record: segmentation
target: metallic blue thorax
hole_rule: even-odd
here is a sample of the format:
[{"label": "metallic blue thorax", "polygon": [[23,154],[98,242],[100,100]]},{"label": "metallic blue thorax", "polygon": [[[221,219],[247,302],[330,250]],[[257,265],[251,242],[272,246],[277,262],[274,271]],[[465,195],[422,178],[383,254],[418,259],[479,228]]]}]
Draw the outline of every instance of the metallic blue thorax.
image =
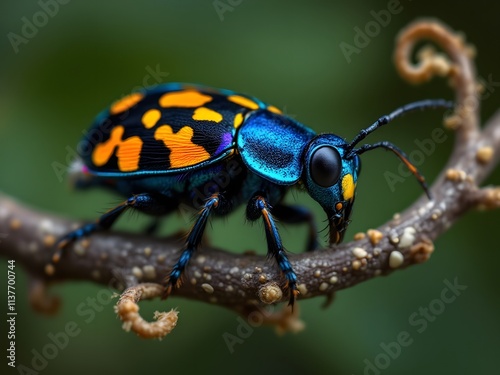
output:
[{"label": "metallic blue thorax", "polygon": [[315,132],[290,118],[263,110],[259,110],[249,115],[238,133],[236,142],[238,150],[245,164],[255,173],[272,182],[279,185],[293,185],[300,179],[303,168],[303,163],[302,159],[305,148],[310,141],[315,136]]}]

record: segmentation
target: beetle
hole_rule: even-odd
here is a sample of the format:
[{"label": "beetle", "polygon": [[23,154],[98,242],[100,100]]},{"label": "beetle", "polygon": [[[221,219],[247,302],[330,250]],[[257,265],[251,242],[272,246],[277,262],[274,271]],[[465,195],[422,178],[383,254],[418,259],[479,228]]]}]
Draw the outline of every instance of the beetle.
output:
[{"label": "beetle", "polygon": [[349,142],[334,134],[318,134],[295,120],[282,114],[280,110],[253,97],[227,90],[192,84],[167,83],[133,93],[119,100],[99,114],[79,145],[80,157],[73,165],[74,184],[78,188],[101,186],[113,189],[128,199],[104,214],[94,223],[84,225],[59,239],[52,261],[57,263],[68,244],[98,231],[109,229],[122,213],[131,208],[156,216],[166,215],[185,205],[199,210],[193,226],[189,232],[180,256],[165,280],[165,299],[175,287],[179,287],[182,274],[201,241],[208,219],[212,215],[224,216],[240,205],[246,203],[246,216],[251,222],[262,218],[268,245],[268,255],[274,258],[285,279],[284,287],[290,290],[289,304],[293,306],[297,294],[297,277],[289,260],[276,226],[276,219],[286,223],[308,223],[309,235],[306,248],[309,252],[317,247],[317,233],[313,215],[305,208],[283,204],[283,199],[289,188],[300,187],[322,206],[328,218],[330,243],[341,243],[350,220],[361,165],[359,155],[370,150],[381,148],[391,151],[404,162],[430,196],[423,177],[409,160],[405,153],[390,142],[385,141],[354,148],[367,135],[405,113],[419,109],[434,108],[451,108],[454,103],[441,99],[420,101],[406,105],[379,119]]}]

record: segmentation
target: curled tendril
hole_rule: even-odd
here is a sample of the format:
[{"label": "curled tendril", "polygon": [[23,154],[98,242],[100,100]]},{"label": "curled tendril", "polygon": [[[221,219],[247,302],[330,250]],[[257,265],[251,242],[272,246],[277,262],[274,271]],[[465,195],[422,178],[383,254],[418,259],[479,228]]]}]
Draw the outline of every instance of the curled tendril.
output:
[{"label": "curled tendril", "polygon": [[[418,21],[403,29],[397,39],[394,57],[396,68],[401,76],[406,80],[414,84],[425,83],[435,76],[448,77],[453,87],[456,91],[456,105],[455,113],[448,122],[453,123],[455,129],[462,128],[458,135],[465,139],[465,133],[477,132],[479,102],[478,93],[478,88],[474,66],[472,59],[475,53],[473,47],[466,44],[463,35],[455,32],[439,22],[428,20],[430,21]],[[446,53],[439,53],[430,46],[423,47],[416,56],[418,61],[415,65],[411,57],[416,44],[424,40],[432,41]]]},{"label": "curled tendril", "polygon": [[145,321],[139,313],[139,308],[138,304],[141,300],[152,299],[157,297],[161,297],[164,288],[161,285],[152,283],[144,283],[128,288],[122,293],[118,302],[115,307],[115,311],[123,322],[123,328],[127,331],[131,330],[141,337],[146,338],[162,338],[169,334],[176,326],[178,318],[178,312],[174,309],[168,312],[155,312],[154,316],[155,322],[151,322]]}]

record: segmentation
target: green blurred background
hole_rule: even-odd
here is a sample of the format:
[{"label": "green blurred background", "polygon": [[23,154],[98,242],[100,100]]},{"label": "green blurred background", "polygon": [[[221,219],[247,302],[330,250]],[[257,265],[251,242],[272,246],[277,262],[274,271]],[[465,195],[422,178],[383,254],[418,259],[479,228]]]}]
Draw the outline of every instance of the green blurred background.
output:
[{"label": "green blurred background", "polygon": [[[419,17],[435,17],[466,33],[467,39],[478,48],[477,69],[482,78],[500,81],[500,59],[498,21],[500,4],[483,1],[467,2],[401,1],[402,9],[348,64],[339,47],[340,42],[353,43],[356,25],[363,29],[373,18],[370,12],[387,9],[387,1],[338,2],[316,1],[219,1],[214,4],[228,7],[220,17],[212,1],[72,1],[60,6],[56,14],[15,52],[7,35],[11,32],[22,35],[23,16],[30,20],[42,9],[36,1],[2,0],[0,10],[0,190],[36,208],[75,218],[93,219],[117,200],[116,196],[101,191],[75,192],[69,190],[66,175],[59,178],[53,169],[53,162],[66,164],[66,158],[96,114],[113,101],[140,86],[151,69],[160,71],[156,82],[178,81],[197,82],[252,94],[277,106],[319,132],[331,131],[349,139],[381,115],[406,102],[433,97],[453,98],[444,80],[413,88],[398,77],[392,63],[394,39],[403,26]],[[395,341],[399,333],[407,330],[414,341],[380,373],[389,374],[482,374],[497,373],[500,337],[498,286],[498,236],[491,232],[498,227],[499,212],[471,213],[436,241],[436,251],[428,263],[339,292],[332,307],[322,310],[322,298],[300,302],[302,317],[308,327],[300,334],[278,337],[270,328],[257,328],[231,354],[222,337],[225,332],[236,335],[239,322],[234,314],[219,307],[173,298],[166,302],[142,303],[141,308],[149,318],[154,311],[178,307],[181,313],[177,329],[163,341],[144,341],[122,330],[110,304],[101,305],[90,323],[77,310],[79,305],[99,294],[103,287],[89,283],[66,283],[52,289],[63,296],[64,305],[59,315],[49,318],[35,314],[26,302],[27,281],[24,272],[18,267],[17,362],[30,367],[34,349],[40,352],[50,341],[48,334],[61,332],[68,322],[74,321],[82,331],[41,372],[49,374],[154,373],[304,373],[363,374],[367,360],[373,362],[382,351],[381,344]],[[355,212],[347,237],[385,222],[422,194],[412,177],[390,189],[383,175],[386,170],[397,174],[398,160],[388,153],[377,151],[364,156]],[[214,221],[208,237],[222,248],[265,249],[265,239],[261,225],[245,225],[242,209],[226,221]],[[442,112],[410,115],[372,136],[369,141],[388,139],[408,152],[417,149],[414,141],[430,137],[433,129],[440,126]],[[469,287],[419,334],[408,317],[441,296],[443,281],[456,279]],[[453,135],[449,133],[420,167],[431,182],[445,163],[453,143]],[[292,252],[300,252],[306,236],[306,228],[282,227],[284,241]],[[482,102],[484,119],[489,118],[499,106],[500,89],[493,86],[494,92]],[[144,219],[130,214],[117,225],[121,229],[142,226]],[[189,225],[176,215],[164,222],[163,233]],[[324,216],[318,206],[305,195],[297,195],[296,200],[313,208],[321,222]],[[6,260],[2,258],[1,278],[6,281]],[[486,182],[500,184],[498,171]],[[2,328],[2,345],[7,341]],[[4,287],[0,299],[6,300]]]}]

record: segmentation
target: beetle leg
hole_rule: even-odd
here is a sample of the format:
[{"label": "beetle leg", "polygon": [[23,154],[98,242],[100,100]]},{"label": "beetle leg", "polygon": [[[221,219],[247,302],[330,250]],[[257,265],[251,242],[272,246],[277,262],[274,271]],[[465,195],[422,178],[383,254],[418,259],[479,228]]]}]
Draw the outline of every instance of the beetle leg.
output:
[{"label": "beetle leg", "polygon": [[58,240],[56,246],[56,250],[52,258],[52,263],[57,263],[61,257],[66,247],[71,243],[95,232],[109,229],[115,222],[123,212],[130,208],[132,208],[149,213],[159,215],[165,214],[175,209],[175,206],[170,205],[153,197],[148,194],[138,194],[129,198],[121,204],[105,213],[95,222],[83,225],[83,226],[67,234]]},{"label": "beetle leg", "polygon": [[201,241],[206,224],[211,212],[219,206],[221,199],[219,193],[215,193],[207,199],[203,207],[199,213],[195,223],[189,233],[184,250],[167,278],[165,279],[166,288],[163,294],[164,299],[168,297],[174,288],[179,287],[181,282],[181,277],[184,270]]},{"label": "beetle leg", "polygon": [[268,247],[268,256],[274,257],[281,271],[284,275],[287,281],[287,285],[290,289],[290,294],[289,305],[293,306],[296,297],[299,293],[297,287],[297,278],[284,248],[283,247],[279,233],[270,211],[270,206],[266,199],[262,196],[256,195],[249,203],[247,207],[247,218],[250,220],[255,220],[259,217],[263,218]]},{"label": "beetle leg", "polygon": [[308,235],[308,239],[306,247],[306,251],[312,251],[318,248],[317,229],[313,214],[311,212],[308,208],[302,206],[294,205],[288,205],[278,204],[273,207],[273,214],[276,218],[282,222],[292,224],[296,224],[307,223],[309,230]]}]

